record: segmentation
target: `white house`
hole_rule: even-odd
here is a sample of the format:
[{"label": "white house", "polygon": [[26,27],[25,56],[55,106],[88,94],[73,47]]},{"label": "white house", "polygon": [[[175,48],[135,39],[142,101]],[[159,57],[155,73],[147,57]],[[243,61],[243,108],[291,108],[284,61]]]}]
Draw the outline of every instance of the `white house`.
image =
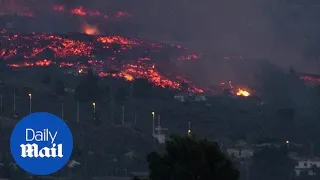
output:
[{"label": "white house", "polygon": [[183,95],[176,95],[175,94],[174,99],[177,100],[181,102],[185,102],[186,100],[185,96]]},{"label": "white house", "polygon": [[65,89],[64,87],[64,91],[68,93],[75,93],[75,89],[74,88],[70,88],[66,87]]},{"label": "white house", "polygon": [[202,95],[197,95],[196,97],[195,95],[194,101],[198,101],[196,102],[203,101],[207,101],[207,100],[206,96]]},{"label": "white house", "polygon": [[163,133],[163,131],[167,131],[169,129],[161,127],[160,123],[160,119],[158,123],[158,125],[155,129],[156,133],[152,135],[154,136],[153,137],[161,144],[164,144],[166,141],[166,135],[167,134]]},{"label": "white house", "polygon": [[207,100],[206,96],[202,95],[185,94],[184,94],[178,94],[180,95],[176,95],[175,94],[174,99],[179,101],[182,102],[190,101],[193,102],[200,102],[207,101]]},{"label": "white house", "polygon": [[296,176],[300,176],[301,174],[301,173],[305,172],[310,176],[316,175],[314,174],[317,172],[313,171],[316,169],[314,168],[320,168],[320,159],[318,158],[315,158],[311,159],[297,159],[297,165],[295,167],[295,172]]}]

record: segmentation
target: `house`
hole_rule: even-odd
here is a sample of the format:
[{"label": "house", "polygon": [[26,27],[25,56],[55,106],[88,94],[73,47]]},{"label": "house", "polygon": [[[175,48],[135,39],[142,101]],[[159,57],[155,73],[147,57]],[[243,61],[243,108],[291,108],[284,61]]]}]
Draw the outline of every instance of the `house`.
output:
[{"label": "house", "polygon": [[182,102],[186,102],[186,99],[184,95],[176,95],[175,94],[174,99],[179,101]]},{"label": "house", "polygon": [[154,136],[153,137],[159,142],[157,143],[164,144],[166,141],[166,134],[162,132],[164,131],[166,131],[169,129],[167,128],[163,128],[160,124],[160,116],[158,116],[158,125],[155,129],[156,133],[152,135]]},{"label": "house", "polygon": [[312,176],[316,174],[315,170],[316,168],[320,168],[320,159],[318,158],[305,158],[307,159],[300,158],[302,159],[297,159],[297,164],[294,169],[295,169],[295,175],[300,177],[301,173],[305,172],[310,176]]},{"label": "house", "polygon": [[196,102],[203,101],[207,101],[207,100],[206,96],[202,95],[197,95],[196,97],[195,95],[194,101],[198,101]]},{"label": "house", "polygon": [[166,139],[166,135],[164,134],[154,134],[153,137],[159,142],[157,143],[164,144],[165,144]]},{"label": "house", "polygon": [[202,102],[207,101],[207,100],[206,96],[202,95],[186,94],[177,94],[179,95],[175,95],[174,98],[174,99],[179,101],[182,102]]},{"label": "house", "polygon": [[74,88],[70,88],[66,87],[65,89],[64,87],[64,92],[71,93],[75,93],[75,89]]}]

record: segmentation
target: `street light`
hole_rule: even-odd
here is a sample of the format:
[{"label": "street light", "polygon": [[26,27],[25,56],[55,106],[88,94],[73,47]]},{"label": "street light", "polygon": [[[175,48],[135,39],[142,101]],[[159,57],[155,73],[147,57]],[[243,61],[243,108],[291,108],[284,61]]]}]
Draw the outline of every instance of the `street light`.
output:
[{"label": "street light", "polygon": [[153,123],[152,130],[153,135],[155,135],[155,113],[156,112],[152,111],[152,119]]},{"label": "street light", "polygon": [[95,120],[96,107],[96,103],[94,102],[92,103],[93,109],[93,119]]},{"label": "street light", "polygon": [[189,125],[188,130],[188,137],[190,137],[191,133],[191,122],[188,122],[188,127]]},{"label": "street light", "polygon": [[29,112],[31,115],[32,111],[32,94],[31,93],[27,94],[29,95]]},{"label": "street light", "polygon": [[92,104],[93,108],[93,112],[95,115],[96,109],[96,103],[94,102]]}]

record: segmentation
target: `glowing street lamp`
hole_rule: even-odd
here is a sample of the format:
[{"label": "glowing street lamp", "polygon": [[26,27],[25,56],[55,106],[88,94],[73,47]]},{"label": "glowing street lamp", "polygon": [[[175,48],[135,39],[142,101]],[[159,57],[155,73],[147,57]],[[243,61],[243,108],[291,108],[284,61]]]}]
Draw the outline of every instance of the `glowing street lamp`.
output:
[{"label": "glowing street lamp", "polygon": [[96,103],[94,102],[92,104],[93,108],[93,112],[95,115],[96,109]]},{"label": "glowing street lamp", "polygon": [[155,134],[155,113],[156,112],[152,111],[152,119],[153,123],[152,130],[154,136]]},{"label": "glowing street lamp", "polygon": [[29,112],[31,115],[32,111],[32,94],[30,93],[28,94],[29,98]]},{"label": "glowing street lamp", "polygon": [[189,125],[188,130],[188,137],[192,136],[191,135],[191,122],[188,122],[188,127]]},{"label": "glowing street lamp", "polygon": [[94,102],[92,103],[93,109],[93,120],[95,120],[96,107],[96,103]]}]

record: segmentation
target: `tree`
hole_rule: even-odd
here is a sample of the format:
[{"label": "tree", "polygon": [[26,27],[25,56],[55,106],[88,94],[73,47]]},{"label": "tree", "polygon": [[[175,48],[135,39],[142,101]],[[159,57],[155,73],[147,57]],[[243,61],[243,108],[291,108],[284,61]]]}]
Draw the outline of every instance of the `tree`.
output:
[{"label": "tree", "polygon": [[111,92],[111,88],[109,86],[105,86],[105,88],[103,90],[104,97],[107,99],[110,99]]},{"label": "tree", "polygon": [[124,87],[120,87],[117,91],[115,95],[115,98],[118,103],[123,104],[127,99],[129,93],[128,92],[126,88]]},{"label": "tree", "polygon": [[250,169],[251,174],[250,175],[253,179],[266,180],[271,180],[269,179],[278,180],[288,180],[293,176],[295,163],[287,154],[287,147],[279,148],[274,147],[270,148],[265,148],[263,149],[259,152],[254,155],[252,167]]},{"label": "tree", "polygon": [[150,178],[152,180],[161,180],[165,179],[178,180],[192,180],[196,179],[201,180],[216,180],[237,180],[239,177],[239,171],[233,167],[232,163],[220,149],[217,143],[210,142],[205,139],[196,139],[195,137],[191,137],[171,136],[171,138],[166,142],[165,153],[161,154],[156,152],[152,152],[148,155],[147,160],[149,164]]},{"label": "tree", "polygon": [[60,79],[59,78],[56,82],[55,87],[55,92],[59,95],[60,95],[64,94],[65,90],[65,86],[64,82]]},{"label": "tree", "polygon": [[146,79],[138,79],[134,80],[134,81],[132,85],[133,87],[133,93],[134,97],[139,98],[149,97],[152,96],[153,90],[153,84],[151,83]]},{"label": "tree", "polygon": [[85,102],[92,101],[96,101],[100,99],[101,97],[101,90],[99,86],[99,81],[98,77],[95,76],[92,71],[89,71],[87,75],[88,76],[85,76],[81,83],[78,86],[75,91],[76,91],[75,94],[77,100]]}]

